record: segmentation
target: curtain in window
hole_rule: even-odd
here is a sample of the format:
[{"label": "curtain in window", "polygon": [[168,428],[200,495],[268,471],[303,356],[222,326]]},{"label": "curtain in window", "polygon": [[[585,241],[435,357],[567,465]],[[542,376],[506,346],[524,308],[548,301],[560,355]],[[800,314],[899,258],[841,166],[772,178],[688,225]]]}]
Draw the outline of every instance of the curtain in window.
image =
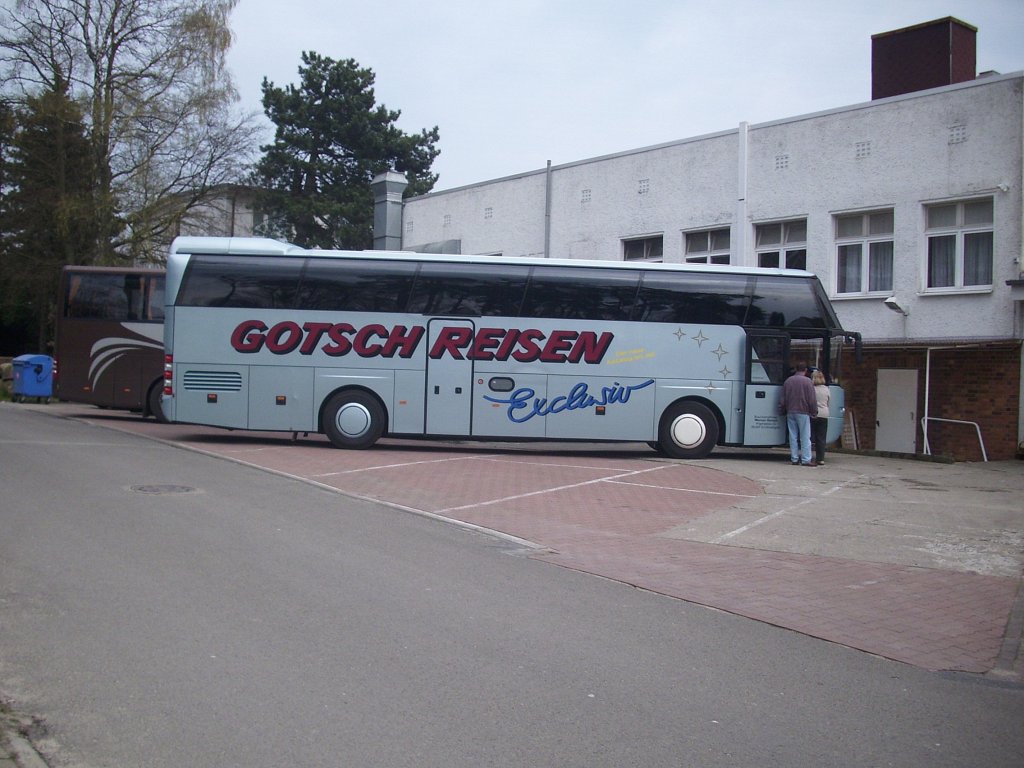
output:
[{"label": "curtain in window", "polygon": [[955,264],[956,236],[949,235],[928,238],[928,287],[946,287],[955,285]]},{"label": "curtain in window", "polygon": [[964,239],[964,286],[992,285],[993,232],[967,233]]},{"label": "curtain in window", "polygon": [[840,245],[838,247],[837,293],[856,293],[861,291],[861,244]]},{"label": "curtain in window", "polygon": [[870,244],[868,290],[874,292],[891,291],[893,286],[893,255],[894,243],[890,242],[878,242]]}]

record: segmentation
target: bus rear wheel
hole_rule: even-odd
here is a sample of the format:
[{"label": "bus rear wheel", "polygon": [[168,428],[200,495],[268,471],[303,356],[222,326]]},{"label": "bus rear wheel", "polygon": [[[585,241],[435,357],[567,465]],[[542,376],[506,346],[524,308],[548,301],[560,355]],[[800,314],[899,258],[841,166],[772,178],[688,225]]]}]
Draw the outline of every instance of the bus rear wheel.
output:
[{"label": "bus rear wheel", "polygon": [[323,413],[323,430],[334,447],[348,449],[363,449],[371,447],[383,435],[385,424],[385,413],[383,408],[374,396],[362,391],[338,392],[327,401]]},{"label": "bus rear wheel", "polygon": [[162,404],[163,380],[161,379],[154,383],[150,388],[147,394],[147,409],[148,413],[144,412],[144,416],[149,415],[154,417],[158,423],[169,423],[163,411]]},{"label": "bus rear wheel", "polygon": [[682,459],[703,458],[710,454],[719,439],[719,423],[710,409],[700,403],[680,402],[670,407],[662,417],[659,429],[659,446],[666,455],[672,458]]}]

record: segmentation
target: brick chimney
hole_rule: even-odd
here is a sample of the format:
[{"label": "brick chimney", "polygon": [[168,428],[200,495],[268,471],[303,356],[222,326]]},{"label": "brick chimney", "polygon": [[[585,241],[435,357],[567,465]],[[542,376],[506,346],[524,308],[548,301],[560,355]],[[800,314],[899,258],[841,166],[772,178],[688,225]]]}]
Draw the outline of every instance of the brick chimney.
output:
[{"label": "brick chimney", "polygon": [[948,17],[896,30],[872,35],[872,99],[879,99],[976,79],[976,40],[977,28],[955,18]]}]

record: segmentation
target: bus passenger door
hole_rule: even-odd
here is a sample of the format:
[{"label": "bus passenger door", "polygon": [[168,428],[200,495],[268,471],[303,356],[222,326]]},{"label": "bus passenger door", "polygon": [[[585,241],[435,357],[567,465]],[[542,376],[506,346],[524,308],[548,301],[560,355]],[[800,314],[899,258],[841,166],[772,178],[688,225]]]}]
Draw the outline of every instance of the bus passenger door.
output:
[{"label": "bus passenger door", "polygon": [[787,439],[785,416],[781,414],[779,408],[782,386],[788,371],[789,335],[769,332],[747,331],[747,361],[743,444],[749,446],[772,446],[784,444]]},{"label": "bus passenger door", "polygon": [[428,351],[426,378],[425,435],[470,435],[472,399],[473,363],[467,356],[475,333],[475,324],[468,320],[433,319],[428,322]]}]

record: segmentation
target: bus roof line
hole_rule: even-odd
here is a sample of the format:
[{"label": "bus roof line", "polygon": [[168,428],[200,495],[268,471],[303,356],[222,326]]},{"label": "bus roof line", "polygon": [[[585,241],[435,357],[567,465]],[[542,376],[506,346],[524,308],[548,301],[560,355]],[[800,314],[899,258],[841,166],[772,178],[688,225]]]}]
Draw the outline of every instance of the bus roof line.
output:
[{"label": "bus roof line", "polygon": [[694,273],[719,274],[774,275],[788,277],[809,277],[815,274],[804,270],[720,265],[699,265],[675,263],[495,256],[472,254],[428,254],[410,251],[351,251],[308,249],[286,242],[265,238],[221,237],[177,237],[172,244],[170,253],[221,255],[283,255],[296,257],[340,259],[353,258],[445,263],[499,264],[503,265],[584,267],[604,269],[634,269],[675,272],[685,271]]}]

